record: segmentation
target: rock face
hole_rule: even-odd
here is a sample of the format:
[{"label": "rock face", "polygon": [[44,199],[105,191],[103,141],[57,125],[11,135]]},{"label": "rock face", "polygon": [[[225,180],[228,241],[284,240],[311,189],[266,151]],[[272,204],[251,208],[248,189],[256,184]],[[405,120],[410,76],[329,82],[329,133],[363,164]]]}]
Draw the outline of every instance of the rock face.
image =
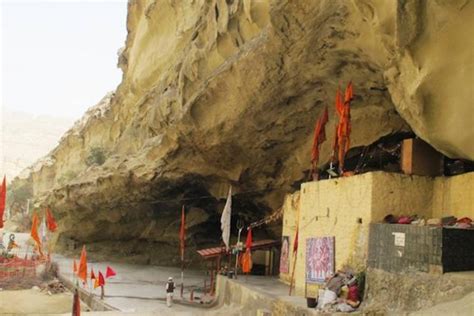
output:
[{"label": "rock face", "polygon": [[[61,230],[58,236],[60,246],[88,243],[107,246],[144,262],[170,262],[176,251],[179,212],[183,203],[189,208],[189,247],[196,247],[219,240],[219,214],[229,185],[234,186],[234,212],[248,222],[261,217],[280,206],[285,192],[292,191],[292,184],[304,179],[308,169],[314,122],[326,105],[330,110],[330,119],[327,127],[328,141],[323,144],[321,162],[329,158],[335,121],[333,102],[337,87],[353,80],[355,93],[352,111],[352,146],[367,145],[386,135],[412,129],[437,148],[453,156],[474,159],[474,151],[463,140],[469,125],[467,82],[462,86],[464,90],[447,103],[447,94],[455,88],[444,84],[446,74],[456,73],[458,81],[472,74],[472,68],[457,72],[469,56],[468,49],[457,51],[455,59],[441,59],[452,48],[447,45],[434,46],[440,29],[455,33],[464,27],[456,16],[473,16],[473,4],[468,1],[387,1],[296,1],[240,0],[146,1],[129,1],[127,42],[118,59],[124,79],[115,92],[107,96],[62,138],[60,144],[46,159],[35,166],[27,180],[33,182],[34,192],[42,204],[48,204],[59,214]],[[448,125],[443,119],[445,111],[454,114]],[[449,128],[449,135],[431,132]],[[423,56],[423,50],[430,56],[430,64]],[[461,131],[463,137],[451,137]]]}]

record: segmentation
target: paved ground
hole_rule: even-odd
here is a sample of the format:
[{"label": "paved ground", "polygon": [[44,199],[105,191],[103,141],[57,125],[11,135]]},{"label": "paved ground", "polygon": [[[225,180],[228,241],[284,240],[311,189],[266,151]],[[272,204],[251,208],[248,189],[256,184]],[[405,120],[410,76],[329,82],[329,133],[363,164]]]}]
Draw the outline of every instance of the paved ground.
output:
[{"label": "paved ground", "polygon": [[[105,302],[121,311],[128,312],[165,312],[167,313],[171,311],[166,305],[164,300],[166,296],[165,289],[165,285],[169,276],[173,277],[177,286],[180,284],[180,269],[176,268],[127,264],[122,264],[107,262],[92,262],[88,261],[88,270],[92,267],[97,276],[99,269],[105,276],[106,266],[111,266],[118,274],[114,277],[106,280],[105,293]],[[206,278],[205,272],[193,271],[185,271],[185,298],[189,301],[189,287],[202,287]],[[54,254],[52,258],[59,266],[60,274],[70,280],[76,282],[73,273],[73,258],[67,258],[63,256]],[[23,257],[27,251],[31,253],[32,247],[27,242],[30,238],[28,233],[15,233],[16,241],[21,248],[13,251],[18,255]],[[192,307],[175,304],[172,309],[173,313],[180,312],[187,314],[197,309]],[[90,291],[95,295],[100,296],[100,288],[93,290],[90,282],[85,288]],[[9,232],[5,232],[4,237],[4,246],[8,243]],[[176,299],[179,299],[179,287],[175,293]],[[79,264],[80,250],[76,259],[77,264]],[[195,295],[199,298],[199,293]]]}]

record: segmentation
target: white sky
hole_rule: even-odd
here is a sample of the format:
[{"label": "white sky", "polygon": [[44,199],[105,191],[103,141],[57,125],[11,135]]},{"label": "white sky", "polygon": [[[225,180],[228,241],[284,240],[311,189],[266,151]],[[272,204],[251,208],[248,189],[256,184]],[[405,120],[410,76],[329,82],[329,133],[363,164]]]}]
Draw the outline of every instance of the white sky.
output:
[{"label": "white sky", "polygon": [[5,109],[26,112],[39,115],[44,114],[52,116],[80,118],[87,108],[95,104],[109,91],[113,90],[120,83],[122,72],[117,67],[117,52],[124,44],[126,37],[126,24],[127,4],[126,0],[106,1],[87,1],[1,0],[1,102]]}]

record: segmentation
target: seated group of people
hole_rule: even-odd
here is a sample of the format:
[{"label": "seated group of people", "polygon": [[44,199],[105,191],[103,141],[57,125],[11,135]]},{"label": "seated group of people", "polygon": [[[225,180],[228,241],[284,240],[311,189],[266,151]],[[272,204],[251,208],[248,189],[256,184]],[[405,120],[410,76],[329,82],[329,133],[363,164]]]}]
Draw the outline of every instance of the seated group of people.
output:
[{"label": "seated group of people", "polygon": [[[324,288],[319,290],[317,309],[334,309],[341,312],[351,312],[357,309],[361,302],[360,299],[359,288],[357,278],[351,273],[339,271],[327,279]],[[347,294],[340,297],[344,287],[347,287]]]}]

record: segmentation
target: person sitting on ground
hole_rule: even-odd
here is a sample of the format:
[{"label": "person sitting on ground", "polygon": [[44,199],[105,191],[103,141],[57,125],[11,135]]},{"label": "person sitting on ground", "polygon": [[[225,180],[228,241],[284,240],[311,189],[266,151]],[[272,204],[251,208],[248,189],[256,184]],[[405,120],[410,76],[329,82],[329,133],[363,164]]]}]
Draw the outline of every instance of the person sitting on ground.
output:
[{"label": "person sitting on ground", "polygon": [[168,307],[171,307],[173,302],[173,295],[175,287],[174,285],[173,278],[171,277],[169,277],[166,286],[166,302]]},{"label": "person sitting on ground", "polygon": [[346,299],[342,300],[342,302],[338,304],[336,310],[342,312],[351,312],[358,308],[360,304],[360,300],[359,291],[357,280],[355,276],[354,275],[347,283],[348,291]]}]

